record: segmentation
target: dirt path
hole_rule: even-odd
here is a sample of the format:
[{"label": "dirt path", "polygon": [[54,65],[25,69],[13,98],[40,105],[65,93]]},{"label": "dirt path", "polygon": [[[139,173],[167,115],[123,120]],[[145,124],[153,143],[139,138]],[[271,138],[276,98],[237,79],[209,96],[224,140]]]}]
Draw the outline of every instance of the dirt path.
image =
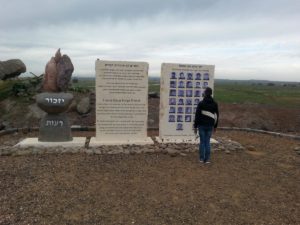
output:
[{"label": "dirt path", "polygon": [[300,179],[300,157],[293,149],[299,142],[286,139],[240,132],[220,132],[216,135],[238,141],[246,146],[252,145],[255,151],[241,151],[228,154],[221,152],[213,153],[213,164],[208,166],[200,165],[197,161],[197,153],[191,153],[184,157],[172,157],[162,154],[118,155],[97,155],[73,154],[51,155],[25,156],[16,157],[10,156],[0,157],[0,224],[103,224],[107,225],[112,224],[222,224],[300,224]]}]

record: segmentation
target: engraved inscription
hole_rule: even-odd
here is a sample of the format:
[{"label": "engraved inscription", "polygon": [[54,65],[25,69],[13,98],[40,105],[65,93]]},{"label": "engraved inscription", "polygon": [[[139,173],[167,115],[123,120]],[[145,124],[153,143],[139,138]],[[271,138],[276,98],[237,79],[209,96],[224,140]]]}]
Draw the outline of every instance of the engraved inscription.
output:
[{"label": "engraved inscription", "polygon": [[62,127],[64,124],[65,123],[61,120],[46,120],[46,126],[59,127],[57,126]]},{"label": "engraved inscription", "polygon": [[66,101],[64,99],[60,98],[45,98],[45,99],[48,103],[59,104],[63,103]]}]

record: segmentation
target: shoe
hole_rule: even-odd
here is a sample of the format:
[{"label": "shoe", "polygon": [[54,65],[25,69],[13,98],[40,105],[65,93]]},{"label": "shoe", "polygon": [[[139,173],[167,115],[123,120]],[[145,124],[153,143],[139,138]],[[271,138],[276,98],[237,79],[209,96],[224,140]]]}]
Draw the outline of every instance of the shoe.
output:
[{"label": "shoe", "polygon": [[205,164],[211,164],[211,162],[210,161],[206,161]]},{"label": "shoe", "polygon": [[199,160],[200,163],[204,163],[204,161],[203,160]]}]

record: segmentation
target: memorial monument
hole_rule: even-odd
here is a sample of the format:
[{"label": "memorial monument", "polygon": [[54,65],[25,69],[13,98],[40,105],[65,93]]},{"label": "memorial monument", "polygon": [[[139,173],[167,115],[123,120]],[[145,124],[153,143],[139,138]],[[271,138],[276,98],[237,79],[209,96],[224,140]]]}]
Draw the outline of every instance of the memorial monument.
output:
[{"label": "memorial monument", "polygon": [[160,101],[159,137],[156,139],[160,142],[199,142],[195,138],[193,127],[194,118],[197,106],[202,99],[202,94],[206,87],[210,87],[214,90],[214,65],[182,64],[162,63],[161,72]]},{"label": "memorial monument", "polygon": [[46,66],[42,90],[43,88],[43,93],[38,94],[36,97],[37,104],[41,109],[47,113],[41,120],[40,125],[38,138],[27,138],[17,144],[17,146],[24,147],[34,146],[35,147],[83,147],[86,139],[82,137],[73,138],[71,134],[71,127],[65,111],[67,110],[73,99],[73,95],[71,93],[67,93],[68,88],[74,68],[70,58],[66,55],[61,55],[59,48],[54,57],[52,57]]},{"label": "memorial monument", "polygon": [[43,83],[43,89],[44,93],[38,94],[36,98],[37,104],[41,109],[47,113],[41,121],[38,140],[44,142],[55,142],[72,141],[71,129],[70,124],[66,115],[64,112],[67,110],[73,99],[73,95],[69,93],[66,93],[68,86],[70,80],[74,69],[73,65],[70,59],[67,55],[61,55],[59,48],[54,57],[52,57],[46,66],[44,78]]},{"label": "memorial monument", "polygon": [[98,60],[96,62],[96,137],[91,139],[90,146],[101,145],[110,145],[133,144],[140,145],[153,143],[152,139],[147,137],[148,98],[148,63],[142,62],[108,61]]}]

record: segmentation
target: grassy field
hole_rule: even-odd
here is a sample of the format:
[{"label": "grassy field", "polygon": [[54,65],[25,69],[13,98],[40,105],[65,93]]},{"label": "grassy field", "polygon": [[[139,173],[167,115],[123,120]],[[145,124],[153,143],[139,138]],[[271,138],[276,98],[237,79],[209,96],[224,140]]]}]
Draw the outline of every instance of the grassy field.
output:
[{"label": "grassy field", "polygon": [[252,103],[278,106],[296,108],[300,108],[300,86],[287,86],[277,85],[273,86],[263,85],[243,84],[239,83],[235,84],[236,83],[227,83],[229,84],[221,83],[216,83],[215,88],[215,99],[220,102],[229,103]]},{"label": "grassy field", "polygon": [[[300,108],[300,84],[285,84],[281,82],[271,83],[267,82],[260,83],[248,81],[250,82],[244,81],[243,82],[229,81],[223,82],[218,80],[215,84],[215,98],[218,102],[225,103],[237,103],[244,104],[242,103],[259,104],[287,107],[294,108]],[[149,92],[159,92],[160,86],[159,81],[155,80],[149,80]]]},{"label": "grassy field", "polygon": [[[260,104],[293,108],[300,108],[300,83],[296,83],[274,82],[270,83],[269,81],[244,81],[216,80],[215,85],[215,98],[218,102],[225,103],[241,103]],[[80,77],[77,82],[72,82],[72,88],[71,90],[79,92],[84,92],[95,89],[95,78],[84,78]],[[0,101],[12,94],[11,89],[17,81],[13,80],[12,81],[0,82]],[[159,78],[149,78],[149,92],[155,92],[159,93],[160,89],[160,82]]]},{"label": "grassy field", "polygon": [[[271,82],[267,81],[244,81],[216,80],[215,85],[215,98],[218,102],[225,103],[238,103],[243,104],[243,103],[271,105],[272,106],[279,106],[293,108],[300,108],[300,83]],[[160,80],[157,78],[149,78],[149,92],[155,92],[159,93],[160,89]],[[94,89],[94,79],[79,79],[79,82],[75,84],[73,82],[73,86],[78,87],[84,87]]]}]

